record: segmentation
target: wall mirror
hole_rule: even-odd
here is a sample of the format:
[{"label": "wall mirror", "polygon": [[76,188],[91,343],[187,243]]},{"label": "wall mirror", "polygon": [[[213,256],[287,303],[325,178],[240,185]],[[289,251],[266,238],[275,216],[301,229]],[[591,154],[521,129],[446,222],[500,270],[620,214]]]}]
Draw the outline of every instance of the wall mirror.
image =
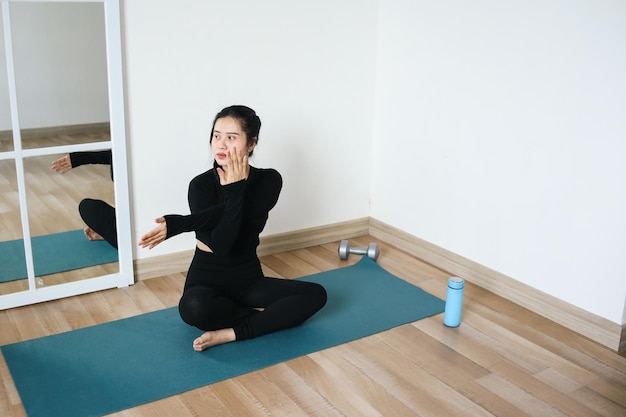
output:
[{"label": "wall mirror", "polygon": [[[131,285],[134,281],[132,267],[122,73],[119,0],[72,1],[38,0],[0,0],[2,17],[0,23],[0,194],[0,309],[9,308],[109,288]],[[84,211],[92,208],[83,201],[105,205],[115,214],[109,219],[98,214],[97,221],[116,225],[113,245],[102,239],[84,222]],[[59,160],[74,166],[68,171],[60,167],[53,169],[53,162]]]}]

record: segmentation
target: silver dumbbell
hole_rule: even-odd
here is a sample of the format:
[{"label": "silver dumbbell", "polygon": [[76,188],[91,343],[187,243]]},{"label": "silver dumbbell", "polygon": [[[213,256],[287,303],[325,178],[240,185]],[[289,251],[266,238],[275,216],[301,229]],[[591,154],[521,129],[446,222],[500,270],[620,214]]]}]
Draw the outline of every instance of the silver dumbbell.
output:
[{"label": "silver dumbbell", "polygon": [[338,250],[340,260],[347,260],[350,254],[361,255],[366,255],[373,260],[376,261],[379,255],[379,248],[377,243],[370,243],[367,249],[363,248],[351,248],[348,240],[341,240]]}]

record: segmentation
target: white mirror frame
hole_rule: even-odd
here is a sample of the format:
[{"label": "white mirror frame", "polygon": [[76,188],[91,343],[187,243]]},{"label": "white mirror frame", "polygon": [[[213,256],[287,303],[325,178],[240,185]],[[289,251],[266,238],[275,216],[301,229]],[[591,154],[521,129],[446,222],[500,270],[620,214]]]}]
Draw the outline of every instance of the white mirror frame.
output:
[{"label": "white mirror frame", "polygon": [[[0,159],[14,159],[16,164],[24,245],[29,286],[28,290],[4,295],[0,295],[0,310],[112,288],[128,286],[134,284],[130,219],[130,211],[127,167],[125,113],[123,86],[121,30],[119,0],[0,0],[2,11],[9,96],[14,146],[14,151],[0,153]],[[9,4],[19,2],[47,2],[104,3],[110,124],[111,142],[61,146],[26,150],[22,149],[18,112],[9,9]],[[112,157],[115,174],[114,186],[118,242],[119,272],[112,274],[68,283],[36,288],[35,279],[25,189],[25,183],[23,159],[29,157],[108,148],[112,148]]]}]

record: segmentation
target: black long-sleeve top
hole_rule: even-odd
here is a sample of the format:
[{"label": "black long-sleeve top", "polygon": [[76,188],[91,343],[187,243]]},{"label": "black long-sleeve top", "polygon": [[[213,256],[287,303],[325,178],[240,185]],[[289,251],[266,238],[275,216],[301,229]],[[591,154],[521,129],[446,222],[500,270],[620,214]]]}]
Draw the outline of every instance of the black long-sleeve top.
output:
[{"label": "black long-sleeve top", "polygon": [[73,168],[83,165],[90,164],[102,164],[111,166],[110,171],[111,179],[113,180],[112,152],[109,148],[109,150],[100,151],[96,151],[74,152],[69,154],[72,167]]},{"label": "black long-sleeve top", "polygon": [[265,226],[270,210],[276,205],[282,186],[282,177],[275,169],[260,169],[251,166],[248,179],[221,186],[215,167],[194,178],[189,185],[188,198],[191,214],[187,215],[170,214],[165,216],[167,229],[167,238],[186,232],[194,231],[197,239],[207,245],[212,251],[212,257],[215,262],[221,264],[233,264],[256,257],[256,249],[259,243],[259,235]]}]

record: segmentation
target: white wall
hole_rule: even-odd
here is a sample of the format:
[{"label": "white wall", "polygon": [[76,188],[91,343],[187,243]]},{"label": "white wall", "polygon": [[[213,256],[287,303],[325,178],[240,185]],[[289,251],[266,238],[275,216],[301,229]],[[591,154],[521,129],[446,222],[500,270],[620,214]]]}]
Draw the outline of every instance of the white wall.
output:
[{"label": "white wall", "polygon": [[[410,0],[292,2],[281,0],[260,3],[249,0],[219,3],[190,0],[179,2],[136,0],[123,2],[132,202],[135,238],[152,227],[152,219],[166,213],[187,213],[186,190],[189,179],[209,167],[208,136],[213,115],[223,106],[241,102],[257,109],[264,123],[253,165],[278,167],[286,182],[279,204],[271,213],[266,235],[354,219],[369,215],[614,322],[624,322],[626,222],[625,170],[625,104],[624,3],[603,1],[427,2]],[[193,235],[172,239],[152,251],[136,250],[135,259],[192,249]]]},{"label": "white wall", "polygon": [[378,63],[371,216],[614,322],[625,323],[626,269],[626,92],[626,2],[614,1],[451,1],[381,0],[379,12]]},{"label": "white wall", "polygon": [[[20,123],[20,128],[34,128],[104,122],[109,122],[104,19],[104,9],[102,4],[92,3],[83,4],[59,3],[50,4],[36,3],[11,3],[10,7],[11,27]],[[12,129],[10,114],[4,43],[2,35],[0,50],[0,130]]]},{"label": "white wall", "polygon": [[[224,106],[243,103],[254,108],[262,118],[263,126],[251,165],[277,168],[284,177],[284,188],[278,204],[271,214],[264,234],[274,234],[369,216],[371,150],[374,98],[376,0],[360,1],[357,8],[351,0],[329,0],[310,2],[240,0],[227,2],[144,0],[123,1],[123,12],[130,167],[134,236],[138,237],[152,228],[154,218],[167,213],[188,213],[186,194],[189,180],[210,167],[209,136],[213,117]],[[189,234],[169,240],[152,251],[137,249],[134,259],[194,249],[194,236]]]}]

